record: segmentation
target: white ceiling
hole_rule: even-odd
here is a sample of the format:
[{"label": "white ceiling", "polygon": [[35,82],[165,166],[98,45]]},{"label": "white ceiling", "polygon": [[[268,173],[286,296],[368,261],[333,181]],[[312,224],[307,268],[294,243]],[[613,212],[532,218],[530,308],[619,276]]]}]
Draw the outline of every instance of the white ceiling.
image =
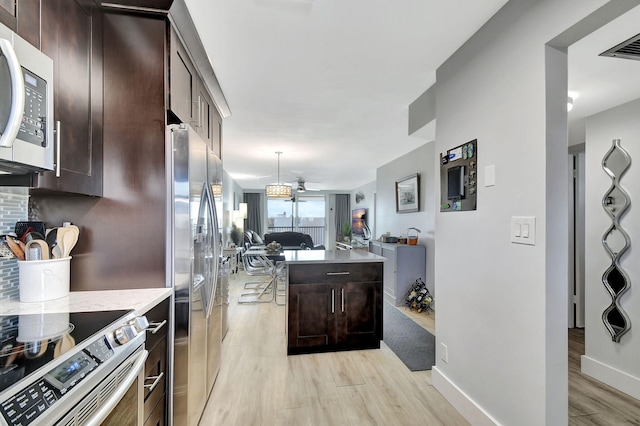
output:
[{"label": "white ceiling", "polygon": [[[424,139],[408,136],[408,105],[435,82],[435,70],[504,4],[507,0],[397,0],[185,0],[208,54],[232,113],[224,122],[223,164],[225,169],[244,190],[263,189],[265,184],[276,181],[277,151],[282,151],[280,166],[281,181],[291,182],[303,178],[309,187],[327,190],[350,190],[375,180],[376,169],[425,143]],[[569,89],[578,93],[570,120],[640,97],[640,86],[636,83],[621,90],[614,87],[639,72],[640,61],[597,57],[599,53],[640,32],[638,11],[633,11],[573,46],[569,50]]]},{"label": "white ceiling", "polygon": [[575,97],[574,107],[569,113],[570,141],[574,143],[584,142],[584,118],[597,113],[636,99],[640,98],[640,85],[637,81],[640,77],[640,61],[599,56],[600,54],[640,33],[640,6],[635,8],[577,42],[569,47],[568,64],[568,74],[569,94]]}]

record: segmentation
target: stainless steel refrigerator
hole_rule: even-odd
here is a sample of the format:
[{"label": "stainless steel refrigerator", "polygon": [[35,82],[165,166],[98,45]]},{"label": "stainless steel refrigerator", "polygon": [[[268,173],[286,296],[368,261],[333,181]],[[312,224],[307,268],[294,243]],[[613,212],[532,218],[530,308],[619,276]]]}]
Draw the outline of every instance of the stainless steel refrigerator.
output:
[{"label": "stainless steel refrigerator", "polygon": [[219,286],[225,281],[219,276],[223,270],[222,265],[221,237],[218,224],[219,220],[211,185],[221,181],[221,161],[210,152],[205,142],[187,125],[181,124],[168,126],[166,143],[167,153],[168,198],[167,225],[167,282],[174,288],[173,349],[172,401],[169,418],[174,425],[189,426],[198,424],[220,367],[221,355],[222,304]]}]

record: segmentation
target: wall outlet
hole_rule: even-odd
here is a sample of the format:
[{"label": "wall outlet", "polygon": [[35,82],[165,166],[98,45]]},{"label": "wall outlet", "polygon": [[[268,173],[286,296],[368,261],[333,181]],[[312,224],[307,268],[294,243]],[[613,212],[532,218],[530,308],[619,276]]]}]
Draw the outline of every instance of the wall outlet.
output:
[{"label": "wall outlet", "polygon": [[448,363],[448,351],[447,346],[443,343],[441,343],[441,360],[445,362],[446,363]]}]

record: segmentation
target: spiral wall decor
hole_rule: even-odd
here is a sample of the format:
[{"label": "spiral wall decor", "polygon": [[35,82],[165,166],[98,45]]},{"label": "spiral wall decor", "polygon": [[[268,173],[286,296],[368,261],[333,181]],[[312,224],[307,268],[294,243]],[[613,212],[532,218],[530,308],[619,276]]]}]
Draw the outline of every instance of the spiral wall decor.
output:
[{"label": "spiral wall decor", "polygon": [[614,139],[611,147],[605,155],[602,161],[603,170],[612,178],[612,183],[602,199],[603,208],[613,221],[602,237],[602,243],[611,259],[611,265],[607,268],[602,277],[603,284],[611,296],[612,301],[602,314],[602,319],[614,342],[619,342],[621,337],[629,330],[631,326],[629,318],[620,305],[620,298],[626,292],[630,285],[629,277],[620,265],[620,260],[623,254],[629,249],[631,241],[629,235],[620,225],[621,218],[631,206],[629,194],[620,185],[620,180],[631,165],[631,159],[627,151],[622,148],[619,139]]}]

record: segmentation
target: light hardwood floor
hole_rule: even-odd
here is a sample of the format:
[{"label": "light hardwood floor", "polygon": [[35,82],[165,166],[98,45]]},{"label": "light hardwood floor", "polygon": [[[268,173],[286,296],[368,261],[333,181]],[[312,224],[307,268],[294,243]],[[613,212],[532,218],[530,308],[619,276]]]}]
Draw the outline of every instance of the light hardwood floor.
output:
[{"label": "light hardwood floor", "polygon": [[640,425],[640,401],[625,394],[580,372],[580,356],[585,354],[584,339],[584,329],[569,329],[569,425],[600,425],[604,426],[619,425]]},{"label": "light hardwood floor", "polygon": [[[431,384],[431,371],[411,372],[383,342],[380,350],[355,351],[291,356],[286,356],[285,308],[272,303],[253,305],[238,305],[237,301],[246,277],[242,272],[231,281],[230,327],[223,344],[222,366],[202,419],[200,426],[219,425],[296,425],[464,425],[468,424]],[[569,330],[569,425],[640,425],[640,402],[585,375],[580,372],[580,356],[584,354],[584,330]],[[435,335],[434,316],[400,307],[401,311]]]},{"label": "light hardwood floor", "polygon": [[[222,366],[202,419],[200,426],[217,425],[446,425],[468,425],[466,421],[431,385],[431,371],[411,372],[383,342],[380,350],[367,350],[291,356],[286,356],[285,307],[274,304],[240,305],[236,303],[245,275],[241,273],[231,281],[230,327],[223,344]],[[434,320],[420,313],[421,324],[434,333]]]}]

